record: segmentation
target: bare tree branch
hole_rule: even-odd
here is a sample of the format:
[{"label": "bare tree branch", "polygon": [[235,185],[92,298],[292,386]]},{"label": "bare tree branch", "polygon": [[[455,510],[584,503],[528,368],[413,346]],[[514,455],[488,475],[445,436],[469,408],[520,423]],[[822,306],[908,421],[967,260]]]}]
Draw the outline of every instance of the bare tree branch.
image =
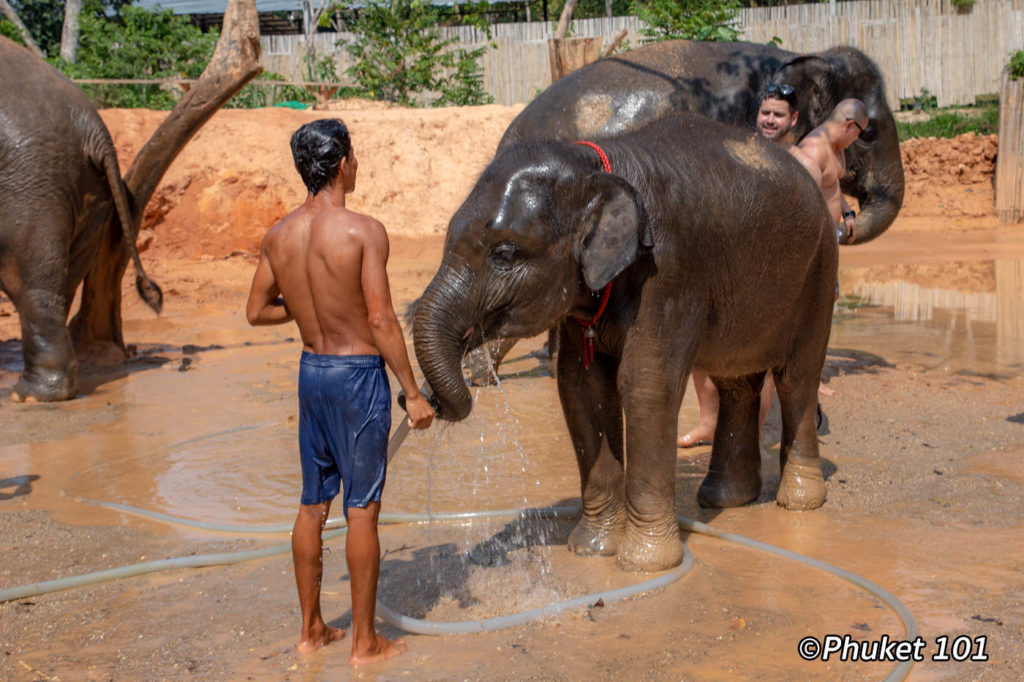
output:
[{"label": "bare tree branch", "polygon": [[[187,142],[218,109],[261,70],[258,16],[254,0],[229,0],[220,37],[212,59],[197,82],[190,88],[140,151],[125,176],[125,184],[130,193],[132,222],[139,226],[145,208],[162,176]],[[70,326],[76,348],[85,347],[94,342],[114,344],[124,350],[121,319],[121,283],[129,258],[123,242],[125,234],[137,234],[137,230],[107,229],[108,236],[83,284],[79,311]]]},{"label": "bare tree branch", "polygon": [[604,53],[605,58],[611,56],[628,34],[628,29],[623,28],[614,38]]},{"label": "bare tree branch", "polygon": [[250,80],[262,71],[260,53],[259,22],[254,0],[230,0],[224,16],[223,29],[212,59],[196,83],[190,88],[140,151],[125,176],[125,181],[134,199],[133,211],[137,222],[163,174],[186,143],[218,109]]},{"label": "bare tree branch", "polygon": [[11,21],[17,27],[21,35],[25,45],[39,57],[45,59],[45,55],[33,39],[30,33],[12,6],[5,0],[0,0],[0,9],[10,22]]}]

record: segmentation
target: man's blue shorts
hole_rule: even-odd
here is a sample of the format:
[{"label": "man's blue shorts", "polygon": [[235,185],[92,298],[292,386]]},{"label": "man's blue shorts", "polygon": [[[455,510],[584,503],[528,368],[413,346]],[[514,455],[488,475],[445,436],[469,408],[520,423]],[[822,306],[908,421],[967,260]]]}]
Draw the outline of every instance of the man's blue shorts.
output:
[{"label": "man's blue shorts", "polygon": [[344,485],[343,509],[346,519],[349,507],[365,508],[369,503],[380,501],[386,475],[387,445],[391,419],[391,392],[383,359],[377,355],[338,356],[317,354],[304,351],[301,359],[298,383],[299,411],[299,439],[303,486],[301,501],[303,505],[319,504],[333,499]]}]

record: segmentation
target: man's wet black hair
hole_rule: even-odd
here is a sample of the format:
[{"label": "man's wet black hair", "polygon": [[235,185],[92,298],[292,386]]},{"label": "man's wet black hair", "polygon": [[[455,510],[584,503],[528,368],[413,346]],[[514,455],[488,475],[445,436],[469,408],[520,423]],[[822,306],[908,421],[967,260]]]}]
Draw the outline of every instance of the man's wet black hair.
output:
[{"label": "man's wet black hair", "polygon": [[348,157],[351,150],[351,143],[348,129],[340,119],[321,119],[303,125],[292,135],[290,144],[295,165],[306,187],[314,196],[337,176],[341,160]]}]

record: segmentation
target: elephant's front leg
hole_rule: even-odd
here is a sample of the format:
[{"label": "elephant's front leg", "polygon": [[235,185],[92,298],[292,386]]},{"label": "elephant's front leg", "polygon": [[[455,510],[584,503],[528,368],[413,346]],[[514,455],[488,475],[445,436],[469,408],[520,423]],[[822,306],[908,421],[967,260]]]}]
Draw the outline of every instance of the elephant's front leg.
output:
[{"label": "elephant's front leg", "polygon": [[567,351],[559,354],[558,377],[559,394],[580,471],[583,515],[568,539],[568,548],[580,555],[614,555],[618,551],[626,521],[623,499],[622,428],[621,407],[616,390],[617,358],[598,354],[587,368],[582,365],[582,341],[566,337],[572,330],[581,333],[579,328],[563,325],[560,331],[560,346]]},{"label": "elephant's front leg", "polygon": [[680,367],[690,365],[676,357],[665,361],[665,352],[652,348],[624,356],[619,381],[625,416],[626,443],[625,494],[627,524],[617,557],[620,568],[632,571],[653,571],[666,570],[679,564],[684,556],[675,510],[677,418],[683,391],[682,371]]}]

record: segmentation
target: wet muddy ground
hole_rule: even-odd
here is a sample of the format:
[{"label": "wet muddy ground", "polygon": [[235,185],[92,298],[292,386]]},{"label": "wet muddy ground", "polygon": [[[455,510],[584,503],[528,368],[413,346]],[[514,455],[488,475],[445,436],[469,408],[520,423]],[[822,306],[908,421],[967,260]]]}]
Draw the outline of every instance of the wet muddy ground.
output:
[{"label": "wet muddy ground", "polygon": [[[821,437],[829,499],[817,512],[789,513],[775,507],[777,420],[770,417],[764,493],[756,504],[725,511],[703,512],[694,503],[710,448],[679,451],[677,497],[680,514],[842,567],[887,588],[908,607],[922,629],[925,659],[911,673],[918,680],[1024,679],[1024,314],[1024,241],[1019,230],[995,227],[958,233],[893,230],[874,243],[842,251],[841,287],[826,373],[835,395],[822,400],[829,425]],[[876,598],[827,573],[704,536],[687,535],[697,564],[680,582],[641,597],[578,609],[539,622],[493,633],[436,637],[405,634],[409,654],[366,669],[349,670],[345,641],[302,660],[292,652],[300,624],[290,559],[286,554],[230,566],[172,570],[0,604],[0,678],[14,680],[327,679],[565,679],[883,679],[894,663],[801,661],[796,646],[804,636],[847,635],[862,641],[905,637],[897,617]],[[297,502],[295,373],[300,346],[291,327],[250,329],[242,312],[254,261],[240,255],[229,259],[157,260],[149,271],[168,293],[165,313],[157,319],[125,290],[125,336],[135,352],[128,364],[83,372],[81,397],[61,405],[0,405],[0,588],[170,557],[240,551],[286,543],[289,537],[216,533],[163,523],[89,504],[86,499],[118,502],[193,520],[248,526],[291,522]],[[412,434],[390,468],[383,511],[426,513],[549,506],[578,500],[578,480],[552,380],[535,356],[540,338],[520,342],[502,371],[502,386],[477,389],[477,407],[468,422]],[[382,530],[381,600],[403,613],[433,620],[472,620],[513,612],[638,581],[605,558],[579,559],[565,550],[566,522],[391,525]],[[421,292],[439,261],[441,238],[394,238],[390,270],[396,301],[403,306]],[[324,613],[333,625],[348,627],[351,616],[343,540],[328,541],[324,577]],[[0,300],[0,392],[6,394],[20,370],[17,321],[8,302]],[[941,636],[983,649],[988,661],[933,662]],[[681,429],[695,422],[697,409],[690,393],[679,416]]]}]

